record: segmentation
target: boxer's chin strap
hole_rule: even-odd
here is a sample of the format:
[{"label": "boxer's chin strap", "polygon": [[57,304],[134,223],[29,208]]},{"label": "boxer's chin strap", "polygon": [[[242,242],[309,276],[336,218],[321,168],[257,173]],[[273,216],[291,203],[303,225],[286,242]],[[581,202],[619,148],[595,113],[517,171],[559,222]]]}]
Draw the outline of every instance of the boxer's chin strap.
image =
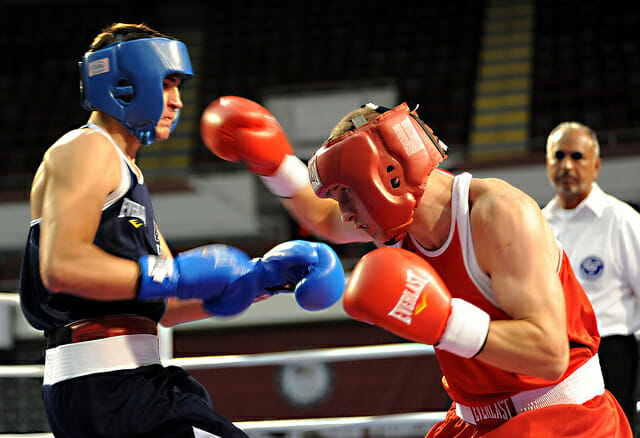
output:
[{"label": "boxer's chin strap", "polygon": [[410,116],[414,118],[419,124],[423,129],[436,148],[443,158],[443,159],[447,157],[448,147],[444,142],[435,137],[431,131],[421,119],[410,112]]},{"label": "boxer's chin strap", "polygon": [[402,240],[406,237],[407,233],[405,232],[403,232],[385,242],[384,243],[385,246],[392,246],[396,245]]}]

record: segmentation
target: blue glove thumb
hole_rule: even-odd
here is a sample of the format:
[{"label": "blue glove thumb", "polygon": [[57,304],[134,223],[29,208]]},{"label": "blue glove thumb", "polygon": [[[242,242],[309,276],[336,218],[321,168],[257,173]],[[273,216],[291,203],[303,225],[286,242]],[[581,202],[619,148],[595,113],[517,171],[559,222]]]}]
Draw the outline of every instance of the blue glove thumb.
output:
[{"label": "blue glove thumb", "polygon": [[311,242],[300,240],[295,240],[282,243],[273,248],[262,257],[258,259],[254,260],[256,272],[262,276],[262,288],[270,294],[274,294],[281,291],[292,292],[297,284],[309,271],[309,267],[318,262],[318,255],[316,250]]},{"label": "blue glove thumb", "polygon": [[323,243],[311,243],[318,255],[318,262],[309,267],[309,272],[297,285],[294,292],[298,304],[303,308],[310,311],[321,310],[332,305],[340,299],[345,287],[345,280],[344,269],[338,256],[331,247]]},{"label": "blue glove thumb", "polygon": [[260,259],[256,259],[256,265],[253,271],[258,273],[263,279],[263,293],[257,292],[256,301],[280,292],[293,292],[299,305],[306,310],[321,310],[335,303],[341,296],[345,286],[344,271],[341,263],[337,255],[330,246],[323,243],[295,240],[280,244],[268,252]]}]

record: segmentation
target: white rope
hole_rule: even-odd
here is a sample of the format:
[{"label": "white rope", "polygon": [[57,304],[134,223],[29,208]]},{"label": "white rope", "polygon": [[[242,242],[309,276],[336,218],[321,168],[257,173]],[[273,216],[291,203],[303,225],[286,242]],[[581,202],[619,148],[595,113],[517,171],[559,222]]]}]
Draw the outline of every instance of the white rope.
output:
[{"label": "white rope", "polygon": [[25,434],[0,434],[0,437],[5,438],[55,438],[53,434],[41,433],[27,433]]},{"label": "white rope", "polygon": [[[392,414],[377,416],[344,417],[289,420],[254,421],[236,422],[233,423],[244,431],[249,432],[263,431],[280,432],[323,430],[331,428],[340,428],[372,426],[381,427],[421,423],[430,426],[444,419],[446,412],[426,412],[424,413]],[[425,427],[425,434],[427,430],[430,427]]]},{"label": "white rope", "polygon": [[[298,351],[237,355],[212,356],[184,358],[162,358],[162,364],[178,366],[188,370],[236,367],[267,366],[274,366],[293,363],[352,361],[393,357],[404,357],[435,354],[432,347],[414,343],[398,343],[385,345],[346,347],[302,350]],[[444,418],[445,412],[434,412],[430,413],[416,413],[373,416],[326,418],[291,420],[249,421],[235,423],[239,428],[248,433],[273,432],[297,432],[343,428],[399,426],[412,423],[424,425],[424,429],[428,430],[431,425]],[[21,378],[42,378],[45,365],[0,365],[0,377]],[[53,434],[45,433],[0,435],[3,438],[53,438]],[[15,293],[0,293],[0,303],[19,305],[19,295]]]},{"label": "white rope", "polygon": [[185,358],[174,358],[167,361],[167,365],[173,365],[188,369],[202,369],[277,365],[295,363],[324,362],[350,361],[394,357],[402,357],[422,355],[429,355],[434,353],[433,347],[421,344],[407,343],[373,346],[345,347],[322,349],[314,349],[298,351],[239,355],[216,356]]},{"label": "white rope", "polygon": [[0,292],[0,303],[8,303],[18,305],[20,304],[19,294],[11,292]]},{"label": "white rope", "polygon": [[[290,420],[278,420],[233,422],[237,427],[249,434],[253,432],[271,432],[275,433],[312,431],[314,430],[341,429],[363,427],[405,426],[409,424],[418,424],[423,425],[426,433],[434,424],[445,419],[446,411],[436,412],[394,414],[375,416],[343,417]],[[29,433],[25,434],[0,434],[0,438],[54,438],[53,434],[43,433]],[[637,407],[640,412],[640,401]]]},{"label": "white rope", "polygon": [[[427,412],[423,413],[416,413],[394,414],[375,416],[343,417],[289,420],[250,421],[234,422],[236,426],[248,434],[263,432],[280,433],[301,432],[318,430],[358,428],[363,427],[375,427],[404,426],[411,424],[421,425],[426,433],[430,427],[445,418],[446,412]],[[39,433],[37,434],[0,434],[0,438],[53,438],[53,434]]]},{"label": "white rope", "polygon": [[0,368],[0,377],[19,378],[38,378],[43,376],[44,365],[2,365]]},{"label": "white rope", "polygon": [[[284,352],[238,355],[212,356],[184,358],[170,358],[171,353],[163,354],[162,361],[163,365],[174,365],[189,370],[240,367],[277,365],[296,363],[350,361],[394,357],[404,357],[435,354],[432,346],[414,343],[392,344],[373,346],[345,347]],[[43,377],[44,365],[0,365],[0,377],[24,378]],[[19,305],[19,294],[0,292],[0,301]]]},{"label": "white rope", "polygon": [[[188,370],[279,365],[295,363],[296,364],[304,363],[349,361],[386,358],[391,357],[407,357],[434,354],[433,347],[414,343],[400,343],[374,346],[343,347],[322,349],[315,349],[285,352],[233,355],[194,357],[163,360],[164,365],[178,366]],[[24,378],[43,377],[44,365],[2,365],[0,369],[0,377]]]},{"label": "white rope", "polygon": [[[404,357],[435,354],[433,347],[414,343],[398,343],[383,345],[302,350],[298,351],[254,354],[162,359],[163,365],[173,365],[188,369],[203,369],[279,365],[294,363],[351,361],[395,357]],[[409,424],[421,425],[426,432],[436,423],[444,419],[447,412],[425,412],[372,416],[323,418],[290,420],[248,421],[233,423],[247,433],[272,432],[278,433],[367,427],[405,426]],[[27,377],[38,378],[43,376],[44,365],[0,365],[0,377],[9,377],[16,378]],[[28,433],[26,434],[0,434],[0,438],[55,438],[51,433]],[[5,302],[19,304],[18,293],[0,293],[0,303]],[[640,413],[640,401],[636,407]]]},{"label": "white rope", "polygon": [[[375,416],[343,417],[288,420],[251,421],[233,422],[237,427],[247,433],[258,432],[298,432],[318,430],[355,428],[375,426],[376,427],[399,426],[410,424],[423,424],[426,432],[430,426],[445,418],[445,412],[427,412],[421,413],[394,414]],[[53,434],[40,433],[36,434],[14,434],[10,435],[0,434],[0,437],[5,438],[13,437],[18,438],[52,438]]]}]

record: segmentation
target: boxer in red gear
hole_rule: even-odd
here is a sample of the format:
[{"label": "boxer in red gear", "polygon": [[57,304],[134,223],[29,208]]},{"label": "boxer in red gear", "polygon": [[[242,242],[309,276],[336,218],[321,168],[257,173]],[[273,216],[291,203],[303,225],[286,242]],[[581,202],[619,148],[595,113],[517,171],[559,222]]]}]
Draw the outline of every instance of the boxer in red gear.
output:
[{"label": "boxer in red gear", "polygon": [[[372,323],[418,342],[433,343],[443,372],[443,384],[454,402],[444,421],[432,427],[427,438],[462,437],[632,437],[630,426],[616,400],[604,389],[597,356],[599,337],[592,307],[534,200],[503,180],[473,178],[469,172],[456,175],[436,168],[446,156],[446,145],[404,104],[389,110],[369,103],[345,116],[309,162],[309,183],[299,185],[280,200],[303,227],[334,243],[374,241],[379,248],[364,256],[356,267],[344,293],[345,310],[355,318]],[[251,152],[240,160],[249,162],[260,154]],[[452,302],[439,292],[445,285]],[[292,171],[288,181],[297,181]],[[422,316],[430,314],[431,324]],[[280,177],[287,181],[287,171]]]}]

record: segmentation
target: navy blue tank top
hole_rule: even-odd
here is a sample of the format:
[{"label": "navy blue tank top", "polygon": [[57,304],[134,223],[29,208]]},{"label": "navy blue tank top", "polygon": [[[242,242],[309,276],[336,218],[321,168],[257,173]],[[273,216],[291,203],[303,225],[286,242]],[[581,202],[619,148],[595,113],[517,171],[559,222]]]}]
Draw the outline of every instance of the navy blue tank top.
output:
[{"label": "navy blue tank top", "polygon": [[[136,300],[112,301],[96,301],[65,293],[50,293],[43,284],[40,274],[39,251],[40,219],[31,222],[21,267],[19,287],[21,307],[26,318],[34,328],[45,331],[77,320],[117,314],[129,314],[145,316],[157,322],[162,316],[167,305],[163,302],[140,302]],[[105,202],[100,222],[94,241],[95,245],[109,253],[119,257],[135,260],[144,255],[153,254],[159,255],[161,251],[158,231],[148,190],[143,178],[139,178],[119,149],[122,165],[122,184]],[[90,127],[101,132],[110,139],[109,135],[94,126]]]}]

